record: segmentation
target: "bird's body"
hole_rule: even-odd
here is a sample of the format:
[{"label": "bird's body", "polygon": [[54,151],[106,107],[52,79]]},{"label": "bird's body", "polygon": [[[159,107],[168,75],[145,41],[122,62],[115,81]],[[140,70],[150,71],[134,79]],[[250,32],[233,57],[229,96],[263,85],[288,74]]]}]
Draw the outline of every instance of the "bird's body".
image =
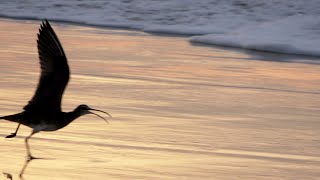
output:
[{"label": "bird's body", "polygon": [[38,52],[40,61],[41,73],[37,89],[33,97],[23,109],[24,109],[21,113],[0,117],[0,119],[8,120],[9,121],[19,123],[15,133],[10,134],[7,138],[15,137],[21,124],[32,128],[32,132],[26,139],[26,146],[29,160],[34,159],[31,155],[28,140],[32,135],[41,131],[56,131],[66,126],[74,120],[79,117],[86,114],[94,114],[104,119],[104,118],[99,115],[89,111],[89,110],[98,111],[109,114],[103,111],[91,108],[86,105],[80,105],[71,112],[61,112],[61,102],[63,94],[69,80],[70,72],[66,56],[58,38],[48,21],[46,19],[41,25],[39,30],[37,43],[38,45]]},{"label": "bird's body", "polygon": [[72,120],[76,119],[76,115],[75,114],[71,112],[67,113],[65,112],[53,113],[34,112],[24,111],[23,112],[3,117],[1,118],[9,121],[16,122],[22,124],[31,128],[35,131],[37,132],[44,131],[55,131],[60,129],[64,127],[69,124]]}]

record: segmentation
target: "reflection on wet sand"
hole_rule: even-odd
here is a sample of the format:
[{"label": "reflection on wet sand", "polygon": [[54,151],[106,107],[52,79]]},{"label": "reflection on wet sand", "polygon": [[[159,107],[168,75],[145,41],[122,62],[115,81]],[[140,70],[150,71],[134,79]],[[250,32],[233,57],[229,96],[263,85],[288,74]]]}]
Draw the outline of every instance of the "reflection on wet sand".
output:
[{"label": "reflection on wet sand", "polygon": [[6,178],[12,180],[13,178],[11,174],[7,173],[3,172],[5,173],[3,173]]},{"label": "reflection on wet sand", "polygon": [[[296,61],[305,57],[287,56],[285,62],[278,62],[267,59],[278,55],[261,57],[246,52],[191,45],[182,37],[161,37],[133,31],[129,35],[123,30],[109,30],[54,24],[56,30],[68,56],[72,72],[72,76],[62,104],[64,110],[71,110],[78,104],[86,103],[95,104],[97,109],[108,109],[114,117],[110,125],[106,126],[92,116],[83,117],[56,133],[42,133],[33,138],[31,142],[32,149],[39,157],[54,158],[50,160],[37,160],[27,163],[23,177],[27,179],[110,179],[281,179],[313,179],[320,176],[319,127],[319,107],[320,67],[315,64],[296,63],[289,60],[292,58]],[[32,96],[39,76],[35,36],[31,36],[37,31],[39,22],[18,22],[2,20],[0,24],[0,63],[0,102],[1,115],[19,111]],[[18,136],[13,139],[3,139],[0,145],[0,171],[12,174],[13,179],[18,177],[25,164],[24,156],[25,152],[24,139],[30,132],[28,128],[22,126]],[[17,124],[0,121],[0,136],[5,137]]]},{"label": "reflection on wet sand", "polygon": [[23,179],[23,175],[24,175],[26,169],[31,161],[36,160],[34,159],[28,159],[30,158],[26,159],[24,166],[22,168],[20,174],[19,172],[19,176],[22,180]]},{"label": "reflection on wet sand", "polygon": [[[28,156],[25,160],[25,161],[20,171],[19,176],[20,179],[24,180],[24,175],[27,169],[27,168],[32,161],[43,160],[55,160],[51,158],[28,158]],[[12,174],[5,172],[3,172],[4,176],[9,179],[13,179],[13,178]]]},{"label": "reflection on wet sand", "polygon": [[[24,180],[22,179],[24,179],[23,176],[25,172],[25,171],[27,168],[29,164],[30,163],[32,163],[30,162],[36,159],[26,159],[26,160],[19,174],[20,179]],[[13,178],[12,174],[3,172],[4,176],[8,179],[12,180]]]},{"label": "reflection on wet sand", "polygon": [[[24,179],[24,175],[27,168],[32,161],[43,160],[53,160],[55,159],[40,158],[29,158],[27,157],[23,166],[19,174],[19,178],[22,179]],[[11,174],[7,174],[11,176],[12,179],[12,175]]]}]

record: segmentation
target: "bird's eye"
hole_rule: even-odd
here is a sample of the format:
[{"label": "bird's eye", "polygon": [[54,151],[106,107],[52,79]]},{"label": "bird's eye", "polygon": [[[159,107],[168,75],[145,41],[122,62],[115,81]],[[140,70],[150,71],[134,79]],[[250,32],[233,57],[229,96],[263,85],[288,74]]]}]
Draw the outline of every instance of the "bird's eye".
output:
[{"label": "bird's eye", "polygon": [[88,109],[90,108],[86,105],[81,105],[79,106],[83,109]]}]

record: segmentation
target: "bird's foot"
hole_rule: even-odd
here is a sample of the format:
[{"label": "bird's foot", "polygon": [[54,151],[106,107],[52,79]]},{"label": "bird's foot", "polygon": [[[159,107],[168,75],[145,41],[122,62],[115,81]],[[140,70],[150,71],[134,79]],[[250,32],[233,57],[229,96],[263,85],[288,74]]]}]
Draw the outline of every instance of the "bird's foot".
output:
[{"label": "bird's foot", "polygon": [[7,138],[12,138],[16,136],[16,133],[10,133],[12,134],[5,137]]},{"label": "bird's foot", "polygon": [[38,158],[33,156],[30,154],[28,154],[26,159],[27,161],[31,161],[35,159],[41,159],[43,158]]}]

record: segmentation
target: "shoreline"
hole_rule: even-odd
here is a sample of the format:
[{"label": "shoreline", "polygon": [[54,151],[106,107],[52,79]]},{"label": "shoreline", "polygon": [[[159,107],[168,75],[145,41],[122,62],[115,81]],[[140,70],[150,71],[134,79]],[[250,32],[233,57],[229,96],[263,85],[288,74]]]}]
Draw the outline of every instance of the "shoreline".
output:
[{"label": "shoreline", "polygon": [[[101,29],[125,30],[132,31],[148,33],[148,34],[157,36],[174,37],[184,37],[190,44],[209,47],[218,48],[224,48],[237,51],[250,51],[247,53],[264,53],[272,55],[286,56],[293,57],[297,57],[303,59],[307,59],[311,61],[310,63],[319,64],[320,64],[319,56],[315,55],[299,54],[292,53],[280,52],[269,50],[263,50],[248,48],[241,47],[229,45],[224,45],[212,44],[205,42],[203,42],[191,41],[191,36],[196,36],[202,34],[183,34],[164,32],[159,32],[145,31],[141,30],[138,28],[127,27],[114,25],[106,25],[83,23],[70,20],[56,19],[49,19],[51,23],[52,22],[60,24],[72,25],[85,27],[89,27]],[[35,17],[15,17],[3,15],[0,14],[0,19],[6,20],[29,21],[42,21],[43,19]],[[311,62],[313,61],[319,61],[319,62]]]}]

